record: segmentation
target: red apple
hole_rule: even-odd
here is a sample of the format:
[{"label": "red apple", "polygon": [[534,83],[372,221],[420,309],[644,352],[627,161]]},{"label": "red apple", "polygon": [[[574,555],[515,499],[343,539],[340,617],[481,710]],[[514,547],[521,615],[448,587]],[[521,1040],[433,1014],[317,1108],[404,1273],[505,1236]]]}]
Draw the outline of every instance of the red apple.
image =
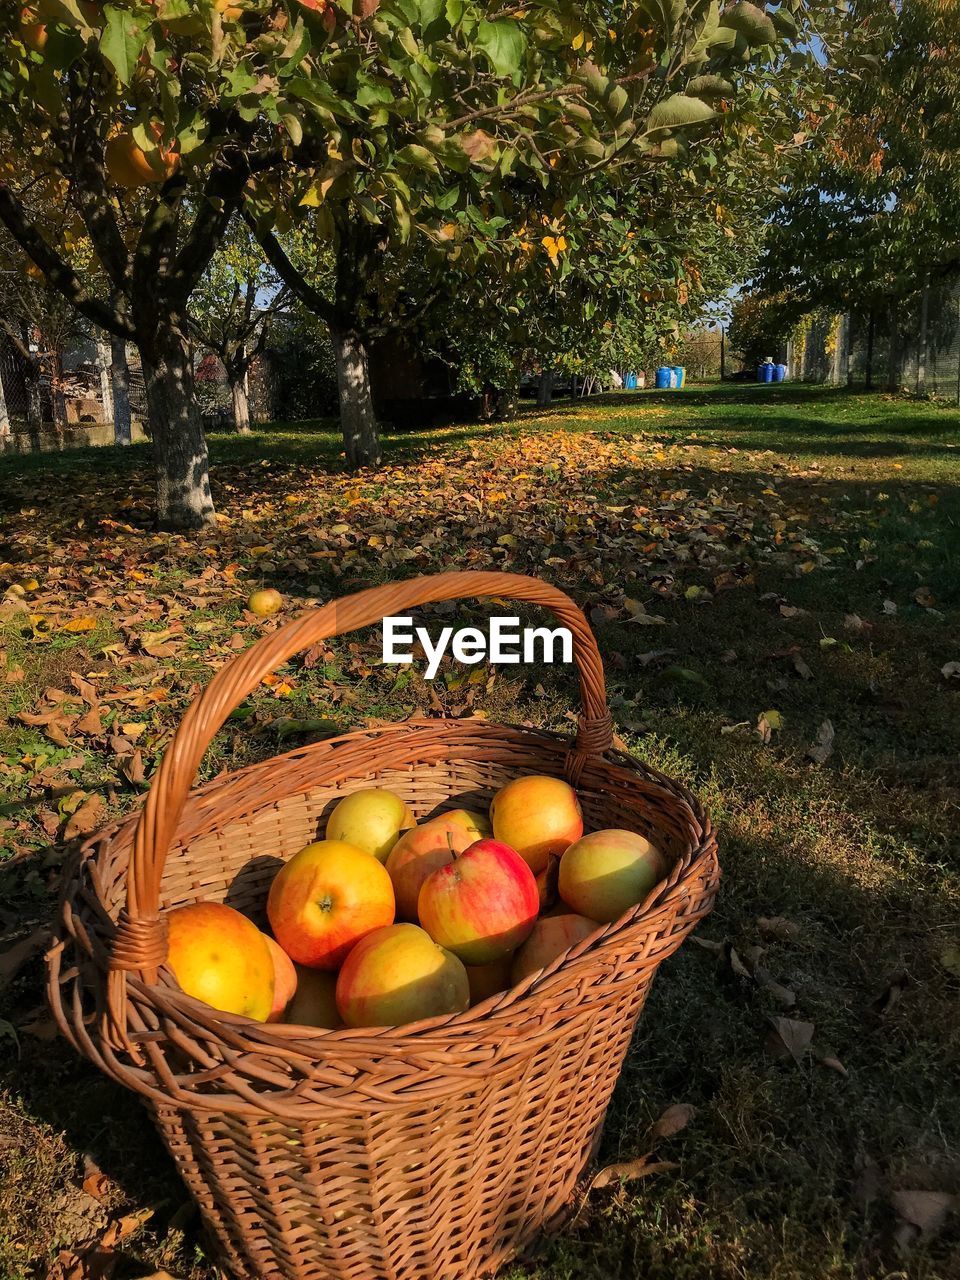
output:
[{"label": "red apple", "polygon": [[412,924],[404,923],[379,929],[363,938],[351,951],[339,973],[336,990],[337,1007],[345,1023],[350,1027],[395,1026],[432,1017],[464,1011],[469,1005],[469,984],[465,968],[456,956],[432,940],[424,930]]},{"label": "red apple", "polygon": [[285,952],[296,962],[313,968],[336,969],[353,946],[367,933],[393,922],[395,910],[394,892],[388,872],[375,857],[342,841],[326,840],[311,844],[294,856],[276,875],[268,895],[267,912],[273,934]]},{"label": "red apple", "polygon": [[337,975],[331,972],[296,966],[296,991],[286,1010],[285,1023],[329,1029],[337,1029],[343,1026],[335,998]]},{"label": "red apple", "polygon": [[251,921],[231,907],[217,903],[199,903],[172,909],[166,913],[169,946],[167,962],[182,990],[218,1010],[243,1015],[260,1022],[266,1021],[270,1014],[274,999],[274,966],[266,938]]},{"label": "red apple", "polygon": [[507,784],[495,795],[490,808],[494,838],[517,850],[536,874],[545,869],[551,856],[558,856],[583,833],[583,819],[576,793],[564,780],[551,777],[531,775],[517,778]]},{"label": "red apple", "polygon": [[274,939],[265,934],[274,969],[274,1000],[267,1022],[281,1022],[288,1005],[293,997],[297,987],[297,976],[294,964]]},{"label": "red apple", "polygon": [[666,874],[666,862],[661,851],[642,835],[626,830],[610,829],[588,834],[569,847],[560,859],[559,890],[561,898],[575,911],[599,922],[610,923],[641,902]]},{"label": "red apple", "polygon": [[455,853],[463,853],[478,838],[454,815],[445,814],[413,828],[402,835],[388,855],[385,864],[393,882],[399,919],[417,922],[419,893],[425,880],[435,871],[453,861]]},{"label": "red apple", "polygon": [[511,971],[513,956],[509,954],[489,964],[466,967],[470,991],[470,1006],[478,1004],[491,996],[507,989],[511,984]]},{"label": "red apple", "polygon": [[545,967],[562,954],[597,930],[598,923],[581,915],[566,914],[540,918],[536,923],[529,937],[513,958],[511,981],[514,986],[533,973]]},{"label": "red apple", "polygon": [[418,913],[422,925],[436,942],[452,951],[469,965],[487,965],[517,948],[530,933],[538,913],[539,899],[535,877],[529,867],[514,849],[496,840],[481,840],[474,843],[451,863],[433,872],[425,881],[419,894]]}]

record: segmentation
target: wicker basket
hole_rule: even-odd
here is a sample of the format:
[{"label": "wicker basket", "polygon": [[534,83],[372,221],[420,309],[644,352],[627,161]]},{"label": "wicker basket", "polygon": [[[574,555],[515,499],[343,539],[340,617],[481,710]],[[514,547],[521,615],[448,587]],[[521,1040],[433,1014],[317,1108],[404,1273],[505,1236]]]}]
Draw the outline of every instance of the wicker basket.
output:
[{"label": "wicker basket", "polygon": [[[562,1221],[597,1145],[608,1102],[655,970],[712,907],[719,877],[714,833],[698,802],[682,787],[613,747],[600,658],[586,619],[567,595],[526,576],[464,571],[371,589],[309,612],[264,638],[220,671],[187,713],[164,758],[139,816],[88,839],[65,883],[48,976],[49,998],[62,1033],[109,1076],[142,1095],[233,1275],[268,1280],[464,1280],[488,1274]],[[578,788],[588,828],[623,827],[653,834],[672,860],[671,873],[646,901],[532,977],[464,1013],[397,1028],[331,1031],[251,1021],[218,1012],[180,992],[167,969],[162,908],[213,898],[258,916],[277,865],[323,832],[326,814],[341,796],[373,784],[399,792],[419,818],[446,808],[486,803],[505,781],[524,772],[564,776]],[[309,645],[429,602],[487,595],[547,606],[573,634],[583,705],[576,741],[547,731],[468,720],[414,720],[323,741],[190,790],[202,754],[228,715],[273,668]]]}]

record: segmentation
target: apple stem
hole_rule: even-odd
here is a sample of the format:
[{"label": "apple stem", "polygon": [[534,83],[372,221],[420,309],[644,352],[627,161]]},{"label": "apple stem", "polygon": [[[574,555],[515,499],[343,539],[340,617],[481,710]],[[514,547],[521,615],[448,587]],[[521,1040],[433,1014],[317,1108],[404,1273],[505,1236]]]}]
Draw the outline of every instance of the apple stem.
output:
[{"label": "apple stem", "polygon": [[455,848],[451,832],[447,831],[446,836],[448,847],[454,861],[456,861],[459,856],[459,851]]}]

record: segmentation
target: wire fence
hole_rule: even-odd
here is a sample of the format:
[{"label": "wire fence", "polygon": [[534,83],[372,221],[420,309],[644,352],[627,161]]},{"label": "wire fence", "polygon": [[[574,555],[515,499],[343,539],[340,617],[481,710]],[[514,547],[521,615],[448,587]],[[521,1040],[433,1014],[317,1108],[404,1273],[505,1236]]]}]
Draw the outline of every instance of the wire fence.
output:
[{"label": "wire fence", "polygon": [[874,388],[960,402],[960,283],[927,286],[916,297],[860,313],[834,314],[818,311],[807,318],[803,331],[787,344],[785,355],[790,377],[796,380]]}]

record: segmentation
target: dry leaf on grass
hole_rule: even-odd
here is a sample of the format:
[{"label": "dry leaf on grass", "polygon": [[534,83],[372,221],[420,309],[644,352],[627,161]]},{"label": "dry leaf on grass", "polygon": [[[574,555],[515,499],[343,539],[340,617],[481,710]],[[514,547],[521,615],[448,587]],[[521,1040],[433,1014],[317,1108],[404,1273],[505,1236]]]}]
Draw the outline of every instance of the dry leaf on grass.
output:
[{"label": "dry leaf on grass", "polygon": [[66,841],[88,834],[96,829],[101,823],[106,807],[103,797],[95,792],[78,808],[65,825],[62,838]]},{"label": "dry leaf on grass", "polygon": [[675,1104],[667,1108],[651,1128],[650,1135],[653,1140],[669,1137],[679,1132],[688,1125],[696,1113],[696,1107],[692,1104]]},{"label": "dry leaf on grass", "polygon": [[785,941],[797,941],[801,935],[800,926],[784,917],[780,916],[773,917],[759,917],[756,922],[757,926],[762,934]]},{"label": "dry leaf on grass", "polygon": [[807,750],[806,754],[808,759],[818,765],[825,763],[832,753],[835,733],[832,723],[829,719],[823,721],[819,727],[816,740]]},{"label": "dry leaf on grass", "polygon": [[815,1029],[815,1024],[783,1017],[770,1017],[770,1028],[766,1041],[767,1051],[776,1058],[781,1059],[791,1058],[799,1064],[803,1058],[809,1051]]},{"label": "dry leaf on grass", "polygon": [[0,989],[9,984],[28,961],[47,944],[50,938],[49,928],[41,927],[0,954]]},{"label": "dry leaf on grass", "polygon": [[941,669],[941,673],[946,680],[955,679],[960,680],[960,661],[952,661],[945,664]]},{"label": "dry leaf on grass", "polygon": [[909,1243],[912,1235],[919,1233],[920,1239],[929,1239],[936,1235],[943,1225],[949,1213],[958,1207],[958,1196],[943,1192],[918,1190],[893,1190],[889,1197],[890,1204],[902,1222],[915,1230],[898,1236],[899,1243]]},{"label": "dry leaf on grass", "polygon": [[646,1155],[631,1161],[610,1165],[599,1171],[589,1185],[590,1192],[618,1182],[629,1182],[660,1173],[677,1169],[680,1165],[671,1161],[651,1161],[650,1156]]}]

